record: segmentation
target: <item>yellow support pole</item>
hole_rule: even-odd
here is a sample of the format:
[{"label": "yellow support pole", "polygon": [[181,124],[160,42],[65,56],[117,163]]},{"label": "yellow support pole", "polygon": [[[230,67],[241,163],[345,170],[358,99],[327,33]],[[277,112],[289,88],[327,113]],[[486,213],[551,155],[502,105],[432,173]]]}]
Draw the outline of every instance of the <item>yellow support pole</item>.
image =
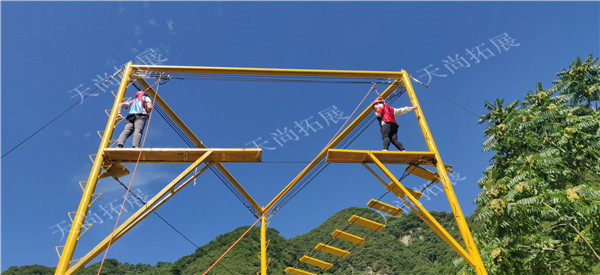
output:
[{"label": "yellow support pole", "polygon": [[[143,88],[147,90],[150,96],[153,97],[156,103],[163,108],[163,109],[169,116],[179,127],[192,141],[199,148],[207,148],[200,140],[187,126],[175,113],[166,103],[153,89],[145,80],[141,78],[137,78],[138,83],[140,83]],[[247,191],[237,181],[221,163],[214,163],[214,164],[236,188],[250,203],[257,212],[261,214],[263,210]]]},{"label": "yellow support pole", "polygon": [[[265,213],[269,211],[271,207],[293,188],[303,177],[307,175],[309,171],[313,169],[327,154],[328,150],[335,147],[363,120],[374,110],[370,104],[346,129],[321,151],[313,161],[308,165],[264,208]],[[400,84],[401,82],[398,80],[387,87],[387,89],[379,95],[384,98],[391,94]],[[398,77],[401,73],[402,74],[406,73],[404,71],[400,73],[396,72],[394,77]]]},{"label": "yellow support pole", "polygon": [[70,268],[66,272],[66,274],[72,274],[76,272],[93,259],[108,247],[110,243],[114,243],[150,214],[156,209],[163,204],[175,194],[208,168],[210,164],[188,179],[186,181],[176,188],[174,187],[197,168],[213,151],[208,151],[203,156],[198,159],[160,191],[143,206],[119,226],[112,234],[108,236]]},{"label": "yellow support pole", "polygon": [[398,180],[379,160],[378,158],[371,153],[368,154],[379,169],[391,180],[401,188],[406,198],[415,206],[417,211],[408,204],[403,198],[399,196],[402,201],[408,206],[417,214],[419,215],[421,219],[425,222],[447,243],[460,255],[468,262],[473,265],[475,265],[470,255],[458,243],[443,227],[418,201]]},{"label": "yellow support pole", "polygon": [[69,267],[71,261],[80,235],[81,228],[85,220],[87,212],[89,208],[91,199],[94,194],[103,159],[102,150],[108,147],[113,131],[117,115],[117,106],[122,100],[128,85],[129,78],[131,70],[132,62],[130,62],[126,65],[117,95],[115,98],[112,110],[102,138],[102,140],[97,152],[92,169],[89,175],[84,194],[82,196],[75,218],[73,222],[56,269],[55,274],[64,274]]},{"label": "yellow support pole", "polygon": [[266,215],[263,214],[261,217],[261,275],[267,275],[267,257],[266,236]]},{"label": "yellow support pole", "polygon": [[446,193],[449,203],[451,207],[460,232],[465,243],[470,256],[473,258],[473,262],[472,266],[476,269],[477,274],[487,274],[486,270],[474,241],[470,232],[470,230],[459,205],[440,155],[435,144],[422,111],[411,83],[409,79],[409,75],[405,72],[403,78],[407,92],[413,106],[419,106],[415,112],[429,149],[431,152],[435,153],[436,159],[436,167]]}]

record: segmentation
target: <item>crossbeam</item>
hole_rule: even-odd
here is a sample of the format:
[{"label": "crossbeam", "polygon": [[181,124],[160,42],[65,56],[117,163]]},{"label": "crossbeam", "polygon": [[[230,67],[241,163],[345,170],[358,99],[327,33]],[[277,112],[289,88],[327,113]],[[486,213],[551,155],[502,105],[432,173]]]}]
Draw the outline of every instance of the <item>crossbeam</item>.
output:
[{"label": "crossbeam", "polygon": [[161,72],[166,73],[179,73],[202,74],[238,75],[260,75],[283,76],[300,76],[323,77],[341,77],[364,78],[390,78],[397,79],[403,76],[403,72],[385,71],[367,71],[345,70],[327,70],[305,69],[289,69],[267,68],[220,67],[192,66],[180,66],[158,65],[143,65],[132,65],[132,69],[136,71]]},{"label": "crossbeam", "polygon": [[377,157],[383,164],[410,164],[417,163],[435,166],[435,153],[431,152],[419,151],[380,151],[358,150],[329,149],[327,156],[327,162],[338,163],[374,163],[369,156],[369,152]]},{"label": "crossbeam", "polygon": [[262,157],[262,149],[253,148],[251,149],[223,149],[183,148],[130,148],[126,149],[122,148],[107,148],[103,150],[105,163],[134,163],[138,161],[141,163],[191,163],[209,151],[213,152],[206,160],[206,162],[260,162]]}]

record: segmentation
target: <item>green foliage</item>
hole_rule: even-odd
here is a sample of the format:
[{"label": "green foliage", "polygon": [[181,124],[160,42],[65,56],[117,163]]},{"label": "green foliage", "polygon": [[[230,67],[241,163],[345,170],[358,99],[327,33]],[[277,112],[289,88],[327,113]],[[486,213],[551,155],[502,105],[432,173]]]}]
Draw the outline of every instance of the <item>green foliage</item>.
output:
[{"label": "green foliage", "polygon": [[492,103],[486,102],[485,106],[490,112],[482,116],[479,122],[488,124],[484,132],[487,139],[483,144],[485,151],[494,151],[494,155],[478,184],[484,189],[475,201],[480,207],[477,217],[481,227],[477,236],[483,259],[491,273],[519,274],[524,273],[546,274],[565,273],[590,273],[600,262],[600,197],[598,174],[600,170],[600,114],[594,109],[600,98],[600,67],[597,59],[590,56],[583,63],[579,58],[571,65],[557,74],[561,78],[545,91],[539,83],[534,92],[529,92],[522,102],[518,100],[505,105],[503,100],[497,99]]},{"label": "green foliage", "polygon": [[[383,216],[376,212],[363,208],[347,208],[332,216],[322,224],[305,234],[297,236],[288,240],[281,236],[277,230],[267,227],[267,236],[270,240],[267,252],[270,259],[268,274],[283,274],[286,267],[290,266],[313,272],[319,271],[315,267],[303,264],[298,260],[304,255],[310,255],[316,258],[333,263],[333,268],[320,274],[453,274],[459,270],[451,264],[458,255],[415,215],[411,213],[397,217]],[[219,236],[193,253],[183,257],[173,263],[160,262],[156,265],[120,263],[114,259],[107,259],[103,265],[101,274],[201,274],[209,268],[248,228],[247,226]],[[208,274],[256,274],[260,269],[260,260],[258,256],[260,249],[259,228],[253,228]],[[379,233],[347,223],[351,215],[356,215],[386,224],[386,228]],[[332,238],[329,234],[338,229],[367,238],[365,245],[354,247],[349,243]],[[36,266],[12,267],[1,274],[54,274],[55,268]],[[430,213],[442,224],[455,239],[460,240],[460,235],[455,224],[453,215],[445,212]],[[342,259],[313,249],[320,242],[351,251],[347,258]],[[99,263],[95,263],[81,270],[78,274],[98,274]]]},{"label": "green foliage", "polygon": [[2,275],[23,275],[21,274],[36,275],[53,274],[57,267],[48,267],[40,265],[25,265],[27,266],[22,266],[20,267],[16,266],[12,266],[7,269],[6,271],[2,272]]}]

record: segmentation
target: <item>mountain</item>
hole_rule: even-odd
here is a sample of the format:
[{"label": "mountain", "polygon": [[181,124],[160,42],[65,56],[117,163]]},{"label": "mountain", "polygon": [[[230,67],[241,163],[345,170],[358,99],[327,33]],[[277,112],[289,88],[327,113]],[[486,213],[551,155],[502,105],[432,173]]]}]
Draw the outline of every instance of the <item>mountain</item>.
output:
[{"label": "mountain", "polygon": [[[323,223],[306,234],[287,239],[280,235],[276,229],[267,228],[269,243],[267,252],[269,259],[268,274],[284,274],[285,268],[289,266],[316,273],[318,269],[300,262],[301,256],[306,255],[333,263],[333,267],[320,274],[455,274],[458,270],[451,262],[459,256],[413,213],[405,214],[398,217],[385,216],[369,209],[352,207],[345,209],[333,215]],[[193,253],[183,257],[173,263],[160,262],[155,265],[121,263],[113,259],[105,260],[101,274],[201,274],[247,230],[245,226],[219,236]],[[260,249],[260,231],[258,227],[251,230],[208,274],[256,274],[260,269],[260,260],[258,256]],[[28,274],[53,274],[55,268],[36,265],[18,267],[12,266],[1,275]],[[461,239],[452,214],[444,212],[430,212],[457,241]],[[385,224],[386,228],[379,232],[349,224],[348,220],[353,214]],[[336,228],[366,238],[366,243],[360,247],[347,242],[332,238],[331,234]],[[332,255],[315,251],[314,248],[319,242],[350,251],[350,255],[345,258],[338,258]],[[78,274],[98,274],[99,262],[81,270]]]}]

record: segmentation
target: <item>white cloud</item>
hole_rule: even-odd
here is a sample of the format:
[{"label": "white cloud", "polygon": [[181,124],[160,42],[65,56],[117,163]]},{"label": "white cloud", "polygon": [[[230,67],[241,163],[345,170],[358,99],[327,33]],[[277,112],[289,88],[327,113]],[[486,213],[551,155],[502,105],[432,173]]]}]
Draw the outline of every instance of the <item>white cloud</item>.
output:
[{"label": "white cloud", "polygon": [[173,34],[175,33],[174,28],[174,23],[173,21],[169,19],[169,20],[166,21],[167,26],[170,32]]},{"label": "white cloud", "polygon": [[133,32],[134,36],[141,36],[142,32],[141,31],[141,27],[139,25],[135,25],[133,28]]},{"label": "white cloud", "polygon": [[65,129],[64,136],[66,137],[71,136],[72,132],[71,131],[67,129],[66,131]]},{"label": "white cloud", "polygon": [[90,138],[91,136],[92,135],[88,132],[87,132],[82,135],[86,138]]},{"label": "white cloud", "polygon": [[156,20],[152,18],[152,19],[149,20],[148,23],[153,26],[157,26],[157,24]]}]

